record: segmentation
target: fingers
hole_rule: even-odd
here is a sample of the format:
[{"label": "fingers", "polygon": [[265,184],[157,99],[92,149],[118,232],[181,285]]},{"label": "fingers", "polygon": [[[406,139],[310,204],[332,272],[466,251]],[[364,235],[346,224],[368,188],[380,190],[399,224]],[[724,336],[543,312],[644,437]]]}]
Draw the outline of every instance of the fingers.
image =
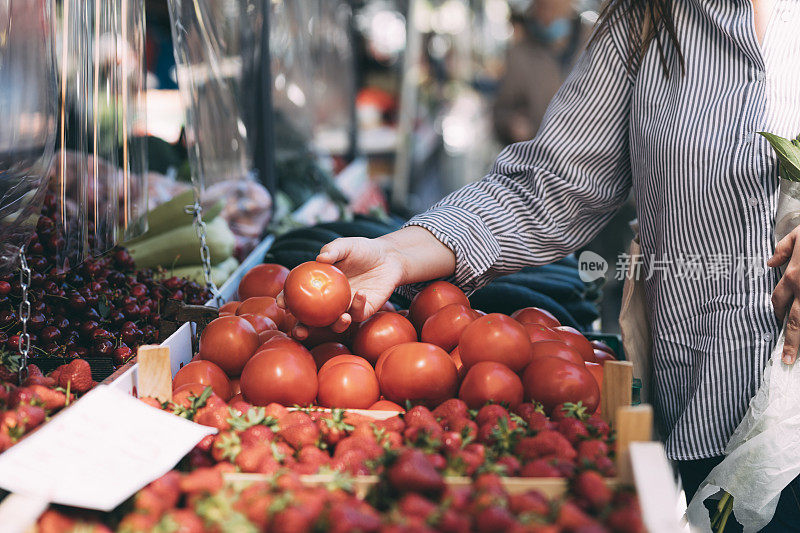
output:
[{"label": "fingers", "polygon": [[794,301],[791,307],[785,329],[785,341],[782,356],[782,361],[787,364],[793,364],[797,357],[798,349],[800,346],[800,299]]},{"label": "fingers", "polygon": [[790,284],[789,279],[784,276],[778,283],[775,288],[772,295],[772,302],[775,314],[779,320],[783,321],[787,311],[792,303],[794,296],[794,291]]},{"label": "fingers", "polygon": [[301,341],[307,339],[309,335],[309,331],[305,326],[301,324],[297,324],[291,331],[291,335],[296,339]]},{"label": "fingers", "polygon": [[794,230],[776,244],[774,255],[767,261],[767,265],[772,268],[780,266],[787,262],[792,257],[795,248],[796,236],[795,230]]},{"label": "fingers", "polygon": [[336,333],[342,333],[348,329],[352,322],[352,318],[350,314],[344,312],[340,317],[335,323],[329,327]]},{"label": "fingers", "polygon": [[367,318],[366,308],[367,302],[367,298],[361,291],[357,291],[354,296],[350,306],[349,313],[354,320],[361,322]]},{"label": "fingers", "polygon": [[286,305],[283,291],[282,291],[277,295],[276,300],[276,302],[277,306],[283,309],[286,309],[287,307]]},{"label": "fingers", "polygon": [[345,258],[349,252],[349,247],[344,243],[345,239],[336,239],[323,246],[316,259],[318,261],[324,263],[333,264]]}]

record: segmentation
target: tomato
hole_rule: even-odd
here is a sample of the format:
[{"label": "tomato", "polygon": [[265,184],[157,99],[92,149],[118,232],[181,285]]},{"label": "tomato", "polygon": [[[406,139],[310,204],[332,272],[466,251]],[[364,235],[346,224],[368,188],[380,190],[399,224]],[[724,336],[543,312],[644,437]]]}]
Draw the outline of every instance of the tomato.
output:
[{"label": "tomato", "polygon": [[493,361],[505,364],[514,372],[521,372],[531,360],[531,343],[527,332],[521,324],[505,315],[497,313],[491,313],[476,319],[465,328],[459,340],[459,351],[463,364],[468,370],[476,363],[482,361]]},{"label": "tomato", "polygon": [[190,395],[196,396],[200,396],[208,385],[206,385],[199,383],[186,383],[176,388],[173,388],[173,398],[180,394],[186,392]]},{"label": "tomato", "polygon": [[331,358],[320,367],[318,374],[320,378],[331,368],[340,364],[348,363],[360,365],[372,371],[374,371],[373,367],[367,360],[362,357],[350,354],[341,354]]},{"label": "tomato", "polygon": [[263,346],[266,342],[274,337],[289,337],[281,331],[277,330],[267,330],[258,334],[259,346]]},{"label": "tomato", "polygon": [[450,356],[456,366],[458,374],[459,380],[463,379],[466,373],[466,370],[461,359],[459,349],[457,345],[450,353]]},{"label": "tomato", "polygon": [[269,347],[256,354],[245,366],[240,379],[242,395],[252,404],[262,406],[274,402],[287,406],[296,405],[308,405],[314,402],[318,391],[318,383],[315,364],[309,352],[299,345],[293,348],[281,347]]},{"label": "tomato", "polygon": [[337,355],[350,354],[350,350],[343,344],[336,342],[327,342],[319,345],[310,350],[311,353],[314,358],[318,368],[319,368],[326,362]]},{"label": "tomato", "polygon": [[528,332],[529,338],[532,343],[544,340],[561,340],[561,334],[549,327],[538,324],[526,323],[522,325],[526,330]]},{"label": "tomato", "polygon": [[284,283],[290,271],[284,266],[276,264],[261,264],[254,267],[243,276],[238,287],[238,295],[241,300],[259,296],[265,296],[276,297],[283,289]]},{"label": "tomato", "polygon": [[219,309],[219,316],[226,316],[235,315],[237,309],[241,302],[239,301],[232,301],[222,305]]},{"label": "tomato", "polygon": [[459,304],[470,307],[469,301],[466,295],[457,287],[447,282],[441,281],[437,281],[430,284],[420,291],[413,299],[409,308],[409,318],[416,329],[420,331],[426,320],[439,310],[450,304]]},{"label": "tomato", "polygon": [[581,401],[589,413],[594,413],[600,401],[600,390],[594,377],[586,368],[555,357],[542,357],[537,359],[525,369],[522,378],[526,401],[536,401],[542,403],[548,415],[559,404],[567,402],[577,403]]},{"label": "tomato", "polygon": [[541,324],[550,328],[555,328],[561,326],[560,322],[556,318],[553,314],[546,310],[535,307],[527,307],[514,312],[511,316],[513,318],[521,323]]},{"label": "tomato", "polygon": [[547,340],[535,342],[531,344],[531,350],[532,362],[541,357],[555,357],[580,365],[585,362],[578,351],[560,340]]},{"label": "tomato", "polygon": [[267,348],[285,347],[290,349],[301,348],[305,349],[300,343],[284,334],[280,335],[275,335],[268,339],[256,349],[256,354]]},{"label": "tomato", "polygon": [[437,346],[428,343],[410,342],[393,347],[386,354],[379,376],[380,387],[386,399],[402,405],[407,400],[424,403],[430,406],[435,406],[445,400],[453,397],[457,388],[457,370],[448,353]]},{"label": "tomato", "polygon": [[225,400],[229,399],[231,395],[229,379],[222,368],[212,362],[201,360],[196,360],[185,365],[178,371],[173,379],[173,390],[179,389],[182,385],[191,384],[199,384],[212,387],[213,392]]},{"label": "tomato", "polygon": [[576,349],[584,360],[585,361],[596,362],[593,347],[586,337],[574,328],[567,326],[560,326],[554,329],[561,335],[562,341]]},{"label": "tomato", "polygon": [[386,411],[394,411],[402,413],[406,411],[402,407],[395,403],[387,400],[379,400],[369,407],[369,410]]},{"label": "tomato", "polygon": [[359,325],[354,337],[352,347],[354,352],[374,364],[380,355],[388,349],[399,344],[417,341],[417,333],[410,321],[396,313],[382,311],[373,315]]},{"label": "tomato", "polygon": [[289,273],[284,286],[284,298],[288,308],[299,322],[309,326],[324,327],[331,325],[349,308],[351,299],[350,285],[345,275],[337,268],[332,265],[310,261],[297,266]]},{"label": "tomato", "polygon": [[237,309],[236,314],[240,316],[246,314],[255,314],[267,316],[276,324],[281,324],[284,319],[284,310],[278,307],[274,297],[264,296],[251,298],[242,302]]},{"label": "tomato", "polygon": [[367,368],[357,363],[341,363],[331,367],[324,373],[319,374],[318,404],[324,407],[336,408],[367,409],[379,399],[380,393],[378,381],[372,368]]},{"label": "tomato", "polygon": [[604,369],[602,364],[589,362],[584,362],[585,366],[587,370],[591,373],[601,390],[602,392]]},{"label": "tomato", "polygon": [[470,409],[479,409],[490,401],[504,404],[513,409],[523,401],[523,386],[520,377],[503,364],[490,361],[484,361],[476,364],[468,371],[460,387],[459,398],[465,402]]},{"label": "tomato", "polygon": [[284,311],[284,317],[282,321],[279,325],[279,329],[289,334],[297,324],[298,322],[296,318],[288,311]]},{"label": "tomato", "polygon": [[251,314],[244,314],[240,317],[246,320],[252,325],[255,330],[257,334],[270,330],[277,330],[275,323],[268,317],[263,315]]},{"label": "tomato", "polygon": [[449,304],[439,310],[426,320],[421,330],[421,341],[434,344],[449,352],[453,350],[458,344],[460,336],[464,329],[473,321],[478,317],[477,313],[467,306],[459,304]]},{"label": "tomato", "polygon": [[231,395],[234,396],[240,393],[241,391],[240,383],[240,379],[239,378],[235,378],[230,380]]},{"label": "tomato", "polygon": [[238,376],[246,363],[253,355],[258,347],[258,335],[252,325],[245,319],[239,316],[227,316],[215,319],[206,326],[201,335],[199,343],[199,355],[201,359],[213,362],[221,368],[231,377]]},{"label": "tomato", "polygon": [[594,349],[594,354],[595,358],[598,363],[601,363],[605,361],[616,361],[616,358],[611,354],[607,352],[598,349]]},{"label": "tomato", "polygon": [[606,352],[612,356],[616,359],[616,354],[610,346],[604,342],[599,340],[593,340],[589,341],[595,350],[600,350]]}]

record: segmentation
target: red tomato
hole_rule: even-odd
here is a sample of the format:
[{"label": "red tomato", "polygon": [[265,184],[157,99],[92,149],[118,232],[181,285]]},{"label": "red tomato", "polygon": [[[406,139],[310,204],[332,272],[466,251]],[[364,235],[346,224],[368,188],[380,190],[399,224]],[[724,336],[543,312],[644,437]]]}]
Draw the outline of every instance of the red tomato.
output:
[{"label": "red tomato", "polygon": [[468,371],[460,387],[459,398],[465,402],[470,409],[478,409],[491,401],[504,404],[513,409],[523,401],[523,387],[520,377],[503,364],[490,361],[484,361],[476,364]]},{"label": "red tomato", "polygon": [[555,357],[580,365],[584,363],[584,361],[580,354],[574,348],[559,340],[548,340],[546,341],[540,341],[532,343],[531,348],[532,362],[541,357]]},{"label": "red tomato", "polygon": [[464,329],[459,342],[459,351],[463,364],[468,370],[475,364],[481,361],[493,361],[505,364],[514,372],[520,372],[527,366],[531,359],[531,343],[527,332],[521,324],[505,315],[497,313],[491,313],[477,319],[471,323]]},{"label": "red tomato", "polygon": [[331,342],[327,343],[324,343],[317,346],[310,350],[311,353],[318,367],[319,368],[330,359],[338,355],[347,354],[351,353],[349,349],[343,344],[336,342]]},{"label": "red tomato", "polygon": [[243,396],[254,405],[264,406],[274,402],[287,406],[296,405],[307,405],[313,403],[319,390],[315,364],[309,352],[299,345],[295,348],[277,347],[266,348],[254,356],[247,364],[242,372],[240,383]]},{"label": "red tomato", "polygon": [[345,275],[337,268],[332,265],[310,261],[297,266],[289,273],[284,286],[284,297],[288,308],[300,323],[310,326],[325,327],[334,323],[350,306],[351,295],[349,283]]},{"label": "red tomato", "polygon": [[526,368],[522,377],[525,394],[525,400],[541,402],[549,415],[558,404],[569,402],[576,403],[581,401],[589,413],[594,413],[600,401],[600,391],[595,379],[584,365],[580,366],[555,357],[543,357],[538,359]]},{"label": "red tomato", "polygon": [[276,264],[261,264],[254,267],[243,276],[238,287],[238,295],[241,300],[246,300],[253,297],[264,296],[276,297],[283,289],[284,283],[290,271],[284,266]]},{"label": "red tomato", "polygon": [[470,305],[469,301],[465,294],[457,287],[447,282],[441,281],[437,281],[430,284],[420,291],[413,299],[409,308],[409,319],[418,331],[420,331],[426,320],[440,309],[450,304],[460,304],[469,307]]},{"label": "red tomato", "polygon": [[282,335],[275,335],[268,339],[256,349],[256,354],[267,348],[285,347],[290,349],[301,348],[306,349],[298,342],[284,334]]},{"label": "red tomato", "polygon": [[531,343],[546,340],[561,340],[561,334],[555,330],[543,325],[539,324],[526,323],[522,326],[527,330]]},{"label": "red tomato", "polygon": [[225,400],[229,399],[231,395],[229,379],[223,370],[213,362],[201,360],[196,360],[185,365],[178,371],[173,379],[173,390],[175,391],[183,385],[190,384],[199,384],[212,387],[213,392]]},{"label": "red tomato", "polygon": [[318,374],[320,378],[331,368],[340,364],[349,363],[358,364],[374,372],[372,365],[367,360],[362,357],[350,354],[341,354],[331,358],[320,367]]},{"label": "red tomato", "polygon": [[199,355],[201,359],[213,362],[225,371],[229,376],[234,377],[239,375],[247,361],[252,357],[258,347],[258,335],[252,325],[244,318],[237,316],[228,316],[215,319],[206,326],[201,335],[199,343]]},{"label": "red tomato", "polygon": [[252,325],[258,335],[265,331],[277,329],[275,323],[268,317],[263,315],[251,314],[244,314],[239,316],[248,321]]},{"label": "red tomato", "polygon": [[177,395],[186,391],[190,395],[196,396],[200,396],[208,385],[206,385],[199,383],[186,383],[176,388],[173,388],[173,397],[177,396]]},{"label": "red tomato", "polygon": [[379,400],[369,407],[369,410],[390,411],[405,412],[405,409],[393,402],[386,400]]},{"label": "red tomato", "polygon": [[589,362],[584,362],[585,366],[592,375],[600,388],[602,397],[602,389],[603,381],[604,369],[602,364]]},{"label": "red tomato", "polygon": [[460,336],[464,329],[473,321],[478,317],[477,313],[467,306],[459,304],[449,304],[438,311],[426,320],[421,330],[421,341],[434,344],[449,352],[453,350],[458,344]]},{"label": "red tomato", "polygon": [[390,312],[378,312],[359,325],[354,337],[352,346],[354,352],[374,364],[382,353],[393,346],[417,340],[417,333],[413,325],[407,319],[396,313]]},{"label": "red tomato", "polygon": [[289,337],[281,331],[277,330],[267,330],[258,334],[259,344],[260,347],[264,345],[266,342],[274,337]]},{"label": "red tomato", "polygon": [[527,307],[514,312],[511,316],[513,318],[521,323],[541,324],[550,328],[555,328],[561,325],[554,315],[548,311],[537,307]]},{"label": "red tomato", "polygon": [[367,368],[360,364],[343,362],[329,368],[324,374],[320,372],[319,379],[318,404],[324,407],[335,408],[366,409],[379,400],[380,394],[378,381],[372,368]]},{"label": "red tomato", "polygon": [[604,351],[608,353],[616,358],[616,354],[610,346],[604,342],[599,340],[592,340],[590,342],[594,349]]},{"label": "red tomato", "polygon": [[560,326],[554,329],[561,335],[562,341],[576,349],[584,360],[584,361],[595,362],[594,349],[593,347],[586,337],[574,328],[567,326]]},{"label": "red tomato", "polygon": [[374,366],[376,374],[380,382],[380,380],[383,364],[390,353],[395,350],[397,346],[390,348],[383,352],[380,356],[376,362]]},{"label": "red tomato", "polygon": [[226,316],[235,315],[237,309],[241,302],[239,301],[232,301],[222,305],[219,309],[219,316]]},{"label": "red tomato", "polygon": [[241,393],[240,379],[239,378],[235,378],[230,380],[231,395],[234,396]]},{"label": "red tomato", "polygon": [[456,366],[458,374],[459,380],[463,380],[466,373],[466,370],[461,359],[459,349],[457,345],[450,353],[450,356]]},{"label": "red tomato", "polygon": [[276,324],[281,324],[284,319],[284,310],[278,307],[274,297],[264,296],[251,298],[242,302],[236,310],[236,314],[240,316],[246,314],[255,314],[267,316]]},{"label": "red tomato", "polygon": [[380,387],[386,399],[402,405],[407,400],[424,403],[430,406],[434,406],[454,396],[457,388],[457,372],[454,364],[447,352],[436,346],[428,343],[411,342],[396,346],[387,352],[379,377]]},{"label": "red tomato", "polygon": [[605,361],[616,361],[615,356],[607,352],[595,348],[594,353],[595,358],[598,363],[601,363]]}]

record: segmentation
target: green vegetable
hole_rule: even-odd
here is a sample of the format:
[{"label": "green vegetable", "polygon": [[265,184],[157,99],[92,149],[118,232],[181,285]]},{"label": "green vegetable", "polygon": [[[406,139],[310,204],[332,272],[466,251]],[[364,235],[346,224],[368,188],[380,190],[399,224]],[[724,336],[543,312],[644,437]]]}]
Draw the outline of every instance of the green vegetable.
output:
[{"label": "green vegetable", "polygon": [[[188,190],[157,206],[147,213],[148,229],[144,234],[134,239],[127,241],[126,246],[130,246],[134,243],[140,242],[180,226],[193,223],[193,217],[185,211],[186,206],[194,204],[194,195],[192,190]],[[204,222],[210,223],[220,214],[224,206],[224,200],[220,200],[202,213]]]},{"label": "green vegetable", "polygon": [[[201,263],[199,239],[192,224],[187,224],[127,246],[138,268],[153,268],[159,266],[169,269],[173,267],[196,265]],[[217,217],[207,225],[206,242],[210,251],[212,263],[216,264],[232,257],[235,245],[235,237],[223,217]]]},{"label": "green vegetable", "polygon": [[779,161],[779,173],[782,178],[791,181],[800,182],[800,136],[796,139],[791,140],[766,132],[758,132],[768,140],[775,151]]},{"label": "green vegetable", "polygon": [[[212,279],[217,286],[222,285],[239,266],[238,260],[234,257],[229,257],[228,259],[212,267],[211,271],[212,275]],[[205,281],[203,269],[202,265],[190,265],[169,270],[165,270],[165,277],[176,276],[194,281],[202,285]]]}]

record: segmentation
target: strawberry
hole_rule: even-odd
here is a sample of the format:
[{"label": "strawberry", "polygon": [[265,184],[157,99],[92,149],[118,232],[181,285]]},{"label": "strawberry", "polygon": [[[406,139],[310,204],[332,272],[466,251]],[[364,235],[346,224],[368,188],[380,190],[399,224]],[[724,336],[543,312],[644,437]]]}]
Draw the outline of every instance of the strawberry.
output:
[{"label": "strawberry", "polygon": [[514,514],[519,515],[525,513],[529,514],[531,513],[543,517],[548,515],[550,511],[550,504],[546,498],[538,491],[532,490],[523,493],[513,494],[509,495],[509,508]]},{"label": "strawberry", "polygon": [[239,396],[240,397],[235,397],[228,402],[229,407],[235,412],[241,415],[246,413],[253,408],[253,405],[245,400]]},{"label": "strawberry", "polygon": [[210,452],[216,439],[216,435],[207,435],[201,439],[199,443],[195,447],[195,449],[198,449],[204,452]]},{"label": "strawberry", "polygon": [[588,418],[589,414],[586,407],[580,402],[574,403],[568,402],[566,403],[558,404],[553,409],[551,415],[551,420],[555,422],[559,422],[562,420],[569,418],[573,418],[579,420],[584,420]]},{"label": "strawberry", "polygon": [[33,389],[26,387],[17,388],[9,394],[8,403],[9,407],[14,408],[20,405],[28,405],[37,402],[37,397]]},{"label": "strawberry", "polygon": [[599,456],[595,461],[595,466],[599,472],[603,475],[607,477],[615,477],[617,474],[616,470],[616,466],[614,462],[610,457],[606,456]]},{"label": "strawberry", "polygon": [[399,433],[394,431],[390,431],[385,433],[379,443],[384,449],[394,450],[402,447],[403,443],[403,436]]},{"label": "strawberry", "polygon": [[596,415],[592,415],[585,422],[587,427],[592,434],[604,437],[607,437],[610,433],[610,428],[607,422],[600,417]]},{"label": "strawberry", "polygon": [[596,462],[601,457],[608,457],[609,451],[607,444],[601,440],[594,439],[592,440],[586,440],[579,443],[577,450],[579,460],[584,460],[590,462]]},{"label": "strawberry", "polygon": [[467,418],[468,414],[468,407],[464,401],[456,398],[453,398],[445,401],[433,410],[432,415],[443,424],[448,424],[451,420],[454,421],[463,418]]},{"label": "strawberry", "polygon": [[264,461],[271,457],[271,450],[268,445],[251,445],[245,446],[243,445],[240,451],[235,457],[233,461],[236,466],[243,472],[250,473],[254,473],[258,472]]},{"label": "strawberry", "polygon": [[162,406],[161,402],[157,399],[153,397],[142,397],[138,398],[144,403],[150,406],[161,410]]},{"label": "strawberry", "polygon": [[296,450],[300,450],[304,445],[315,445],[320,437],[320,432],[319,428],[311,419],[307,414],[300,411],[292,411],[285,415],[281,423],[280,436],[291,446]]},{"label": "strawberry", "polygon": [[611,489],[609,489],[601,475],[594,471],[585,471],[578,474],[574,479],[572,483],[572,489],[579,502],[585,505],[585,507],[599,513],[611,503],[613,496]]},{"label": "strawberry", "polygon": [[502,466],[504,469],[504,475],[509,476],[517,476],[520,470],[521,466],[519,459],[512,455],[505,455],[496,460],[496,464]]},{"label": "strawberry", "polygon": [[150,483],[148,487],[160,497],[166,509],[174,508],[177,504],[180,497],[180,480],[181,474],[177,471],[173,470],[168,472],[161,477]]},{"label": "strawberry", "polygon": [[134,508],[136,512],[149,515],[158,521],[165,511],[170,508],[162,498],[159,492],[148,486],[141,490],[135,495],[134,502]]},{"label": "strawberry", "polygon": [[644,533],[646,530],[638,506],[634,506],[624,508],[616,509],[609,514],[605,522],[608,528],[615,532],[624,533]]},{"label": "strawberry", "polygon": [[223,479],[221,471],[215,468],[201,468],[184,475],[180,481],[180,487],[181,491],[188,494],[201,493],[207,493],[212,494],[222,489],[223,485]]},{"label": "strawberry", "polygon": [[479,458],[481,462],[484,462],[486,457],[486,448],[483,444],[475,443],[471,443],[464,446],[464,451],[470,453],[475,454]]},{"label": "strawberry", "polygon": [[267,444],[273,441],[275,436],[274,432],[269,427],[262,425],[256,425],[250,427],[239,433],[239,437],[243,444]]},{"label": "strawberry", "polygon": [[449,454],[461,450],[463,442],[462,434],[454,431],[448,431],[443,434],[442,439],[442,446],[445,451]]},{"label": "strawberry", "polygon": [[268,486],[264,483],[253,483],[246,487],[241,493],[238,499],[234,504],[234,509],[246,516],[249,521],[261,531],[266,531],[269,523],[269,509],[273,499],[269,493]]},{"label": "strawberry", "polygon": [[268,453],[262,458],[257,467],[254,473],[257,473],[270,476],[274,476],[282,467],[280,463],[273,455]]},{"label": "strawberry", "polygon": [[438,471],[444,471],[447,466],[447,460],[441,454],[435,453],[426,453],[426,458],[431,465]]},{"label": "strawberry", "polygon": [[234,461],[241,450],[241,442],[237,434],[231,431],[226,431],[217,434],[211,449],[211,454],[215,461],[219,462],[228,461]]},{"label": "strawberry", "polygon": [[449,430],[460,433],[464,440],[473,440],[477,439],[478,433],[478,426],[474,421],[466,419],[460,419],[450,425]]},{"label": "strawberry", "polygon": [[63,408],[66,404],[67,398],[65,394],[59,391],[40,385],[31,385],[29,388],[33,393],[41,402],[45,410],[51,411]]},{"label": "strawberry", "polygon": [[574,459],[577,454],[571,444],[564,436],[557,432],[552,430],[545,430],[532,437],[524,437],[519,440],[514,449],[515,455],[521,459],[534,459],[550,455],[565,459]]},{"label": "strawberry", "polygon": [[581,439],[589,437],[589,433],[583,422],[575,418],[564,418],[559,421],[557,425],[557,431],[566,437],[569,442],[575,447]]},{"label": "strawberry", "polygon": [[397,505],[400,512],[405,516],[411,517],[416,516],[428,521],[437,510],[437,505],[417,493],[408,493],[401,497]]},{"label": "strawberry", "polygon": [[361,438],[367,440],[377,443],[376,428],[373,423],[366,423],[355,426],[350,436],[357,438]]},{"label": "strawberry", "polygon": [[352,450],[357,450],[367,458],[370,459],[376,459],[382,455],[383,455],[383,448],[372,439],[354,436],[350,436],[342,440],[336,447],[334,451],[334,457],[338,457]]},{"label": "strawberry", "polygon": [[425,494],[439,494],[444,490],[445,484],[442,476],[428,461],[422,451],[414,449],[407,449],[401,453],[395,462],[388,470],[388,479],[392,486],[403,492],[413,491]]},{"label": "strawberry", "polygon": [[471,476],[483,465],[484,459],[481,455],[473,451],[459,450],[449,456],[449,468],[459,475]]},{"label": "strawberry", "polygon": [[[158,519],[148,514],[130,513],[125,516],[118,526],[118,531],[137,533],[151,532],[155,529]],[[64,531],[70,531],[71,528],[56,530],[60,533]]]},{"label": "strawberry", "polygon": [[556,524],[566,530],[577,530],[583,527],[590,527],[598,524],[580,509],[576,504],[570,501],[564,501],[559,508],[556,519]]},{"label": "strawberry", "polygon": [[196,514],[194,510],[188,509],[175,509],[165,514],[161,522],[168,524],[172,531],[183,533],[204,533],[205,527],[203,520]]},{"label": "strawberry", "polygon": [[268,530],[273,533],[302,533],[311,532],[313,524],[315,518],[308,510],[301,506],[294,506],[294,505],[277,511],[273,516]]},{"label": "strawberry", "polygon": [[37,427],[44,422],[46,415],[45,410],[41,407],[37,405],[21,405],[17,407],[17,416],[18,420],[24,427],[26,432],[31,430]]},{"label": "strawberry", "polygon": [[480,511],[475,518],[474,530],[479,533],[495,533],[499,531],[507,531],[513,527],[517,522],[514,516],[506,509],[497,505],[492,505]]},{"label": "strawberry", "polygon": [[460,514],[451,508],[442,511],[436,525],[436,530],[445,533],[469,533],[471,530],[471,522],[469,517]]},{"label": "strawberry", "polygon": [[561,478],[562,477],[570,478],[574,475],[576,468],[575,462],[572,460],[564,459],[556,457],[553,457],[548,460],[560,473]]},{"label": "strawberry", "polygon": [[308,445],[302,448],[298,453],[297,458],[300,463],[313,466],[313,472],[316,472],[320,467],[329,463],[330,461],[330,455],[316,446]]},{"label": "strawberry", "polygon": [[91,389],[93,382],[91,374],[91,368],[88,362],[82,359],[75,359],[61,369],[58,378],[58,385],[62,388],[69,388],[72,392],[79,393],[84,393]]},{"label": "strawberry", "polygon": [[57,384],[53,378],[40,375],[29,375],[27,379],[24,381],[23,386],[27,386],[36,385],[44,386],[50,388],[55,387]]},{"label": "strawberry", "polygon": [[349,432],[355,429],[353,426],[344,422],[344,412],[341,410],[335,410],[330,414],[325,414],[317,419],[316,422],[320,430],[322,441],[329,446],[334,446],[345,437],[347,436]]},{"label": "strawberry", "polygon": [[527,463],[520,469],[520,477],[561,477],[561,472],[547,460],[543,459],[535,459]]},{"label": "strawberry", "polygon": [[6,432],[0,431],[0,453],[6,450],[15,444],[15,440]]},{"label": "strawberry", "polygon": [[374,419],[371,417],[363,414],[357,413],[350,411],[345,411],[343,415],[343,421],[347,424],[351,425],[355,427],[361,424],[368,424],[374,422]]},{"label": "strawberry", "polygon": [[193,419],[196,423],[216,428],[219,431],[225,431],[231,428],[229,420],[232,416],[226,403],[219,396],[213,395],[206,400],[206,405],[198,409]]},{"label": "strawberry", "polygon": [[336,471],[347,472],[353,475],[368,475],[370,472],[365,463],[367,458],[363,451],[358,449],[352,449],[340,454],[337,448],[337,453],[331,462],[331,468]]},{"label": "strawberry", "polygon": [[487,404],[478,411],[475,421],[479,427],[480,427],[486,424],[496,424],[502,418],[509,419],[509,413],[503,406],[496,404]]},{"label": "strawberry", "polygon": [[473,483],[473,490],[477,492],[488,492],[505,496],[505,491],[502,479],[497,473],[485,473],[478,476]]},{"label": "strawberry", "polygon": [[400,416],[394,416],[384,420],[375,420],[373,423],[376,428],[384,430],[388,432],[395,432],[402,433],[407,425]]},{"label": "strawberry", "polygon": [[380,517],[376,511],[368,506],[345,503],[343,504],[334,506],[330,511],[328,517],[329,529],[329,533],[347,533],[355,531],[366,533],[377,532],[381,526],[381,521]]},{"label": "strawberry", "polygon": [[441,429],[436,419],[430,411],[426,407],[419,405],[421,406],[416,406],[411,409],[405,414],[404,421],[406,425],[406,428],[416,427],[425,428],[436,428]]},{"label": "strawberry", "polygon": [[77,525],[76,521],[53,509],[48,509],[39,517],[37,525],[35,529],[42,533],[61,533],[67,531],[72,531]]},{"label": "strawberry", "polygon": [[191,471],[192,470],[200,468],[213,466],[215,463],[210,453],[201,450],[195,447],[188,453],[188,460]]},{"label": "strawberry", "polygon": [[281,441],[273,441],[270,445],[273,457],[280,463],[288,465],[294,462],[294,450],[288,443]]},{"label": "strawberry", "polygon": [[460,513],[466,510],[468,507],[472,491],[470,487],[466,487],[448,486],[443,494],[442,501],[446,501],[450,503],[450,508]]},{"label": "strawberry", "polygon": [[269,403],[265,408],[265,417],[271,417],[277,421],[280,426],[283,419],[289,412],[287,408],[277,403]]}]

